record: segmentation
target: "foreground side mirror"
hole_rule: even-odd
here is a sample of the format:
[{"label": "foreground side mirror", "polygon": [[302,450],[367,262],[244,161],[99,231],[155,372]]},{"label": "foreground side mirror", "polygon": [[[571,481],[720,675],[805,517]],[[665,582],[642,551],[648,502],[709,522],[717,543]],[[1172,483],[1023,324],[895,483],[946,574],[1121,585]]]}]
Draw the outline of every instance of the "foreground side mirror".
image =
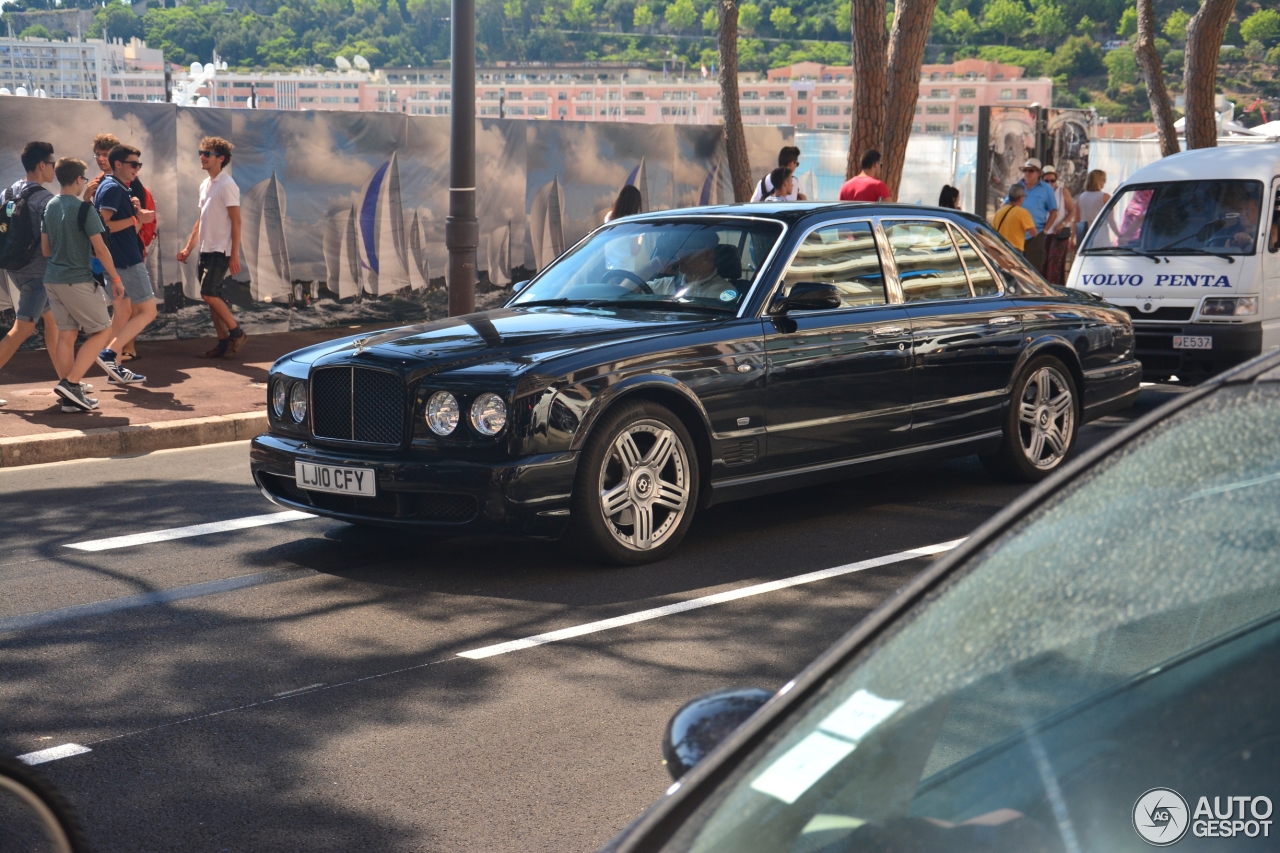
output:
[{"label": "foreground side mirror", "polygon": [[667,768],[673,779],[679,779],[729,736],[748,718],[774,695],[772,691],[756,688],[735,688],[705,694],[685,704],[670,719],[663,739],[663,754]]},{"label": "foreground side mirror", "polygon": [[518,293],[530,284],[531,280],[524,280],[519,282],[514,283],[511,288],[513,294]]},{"label": "foreground side mirror", "polygon": [[799,282],[791,287],[790,291],[786,296],[775,299],[772,308],[772,313],[780,315],[796,310],[827,310],[840,307],[840,292],[833,284],[818,282]]}]

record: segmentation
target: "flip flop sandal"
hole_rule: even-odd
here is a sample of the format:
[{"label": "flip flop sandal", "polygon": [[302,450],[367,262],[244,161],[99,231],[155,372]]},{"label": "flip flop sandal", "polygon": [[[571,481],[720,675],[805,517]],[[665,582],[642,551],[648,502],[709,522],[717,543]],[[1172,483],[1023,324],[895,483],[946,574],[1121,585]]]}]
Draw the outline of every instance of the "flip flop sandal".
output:
[{"label": "flip flop sandal", "polygon": [[117,360],[121,363],[125,363],[140,360],[141,356],[139,354],[132,352],[121,352]]}]

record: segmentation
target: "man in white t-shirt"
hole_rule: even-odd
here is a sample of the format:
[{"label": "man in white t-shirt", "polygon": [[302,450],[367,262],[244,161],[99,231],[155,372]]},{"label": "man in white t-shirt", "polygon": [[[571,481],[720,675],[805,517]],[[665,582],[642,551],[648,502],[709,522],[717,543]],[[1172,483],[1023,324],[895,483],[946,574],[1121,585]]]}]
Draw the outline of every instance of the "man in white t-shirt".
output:
[{"label": "man in white t-shirt", "polygon": [[240,195],[239,188],[225,168],[231,160],[232,144],[218,137],[206,137],[201,140],[199,154],[202,168],[209,175],[201,184],[199,199],[199,216],[185,247],[178,254],[178,260],[185,264],[192,252],[198,250],[198,272],[201,296],[209,306],[218,338],[217,344],[200,357],[207,358],[220,358],[240,352],[248,337],[239,326],[222,296],[223,281],[227,275],[240,273],[239,257],[241,234]]},{"label": "man in white t-shirt", "polygon": [[[793,175],[798,168],[801,152],[799,148],[794,146],[785,146],[780,150],[778,158],[778,167],[786,170],[789,175]],[[757,183],[750,202],[759,202],[771,195],[776,195],[777,187],[773,185],[770,174]],[[791,188],[786,197],[785,201],[807,201],[806,196],[798,191],[798,180],[793,180]]]}]

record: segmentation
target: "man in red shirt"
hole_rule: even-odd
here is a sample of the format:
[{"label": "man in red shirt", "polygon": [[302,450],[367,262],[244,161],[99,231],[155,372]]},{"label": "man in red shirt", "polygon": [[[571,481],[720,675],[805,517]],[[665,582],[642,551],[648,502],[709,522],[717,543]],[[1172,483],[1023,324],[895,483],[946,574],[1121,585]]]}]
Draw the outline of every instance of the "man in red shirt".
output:
[{"label": "man in red shirt", "polygon": [[879,202],[890,199],[890,193],[886,184],[878,178],[882,171],[881,154],[875,150],[869,150],[863,156],[860,164],[861,172],[842,186],[839,196],[841,201]]}]

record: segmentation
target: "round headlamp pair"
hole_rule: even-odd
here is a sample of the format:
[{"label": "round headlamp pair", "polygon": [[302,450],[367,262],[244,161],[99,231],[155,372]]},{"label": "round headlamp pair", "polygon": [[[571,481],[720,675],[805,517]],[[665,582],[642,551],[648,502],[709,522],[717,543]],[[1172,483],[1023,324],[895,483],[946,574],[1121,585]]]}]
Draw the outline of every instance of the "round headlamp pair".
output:
[{"label": "round headlamp pair", "polygon": [[276,381],[272,388],[271,397],[272,412],[278,420],[284,420],[286,410],[294,422],[300,424],[304,422],[307,414],[307,394],[305,382],[301,381],[291,382],[285,378]]},{"label": "round headlamp pair", "polygon": [[[498,394],[487,392],[477,396],[470,408],[470,422],[473,429],[482,436],[495,436],[505,427],[507,417],[506,404]],[[448,391],[436,391],[428,400],[425,415],[426,424],[434,434],[447,437],[455,431],[461,418],[461,409],[456,397]]]}]

